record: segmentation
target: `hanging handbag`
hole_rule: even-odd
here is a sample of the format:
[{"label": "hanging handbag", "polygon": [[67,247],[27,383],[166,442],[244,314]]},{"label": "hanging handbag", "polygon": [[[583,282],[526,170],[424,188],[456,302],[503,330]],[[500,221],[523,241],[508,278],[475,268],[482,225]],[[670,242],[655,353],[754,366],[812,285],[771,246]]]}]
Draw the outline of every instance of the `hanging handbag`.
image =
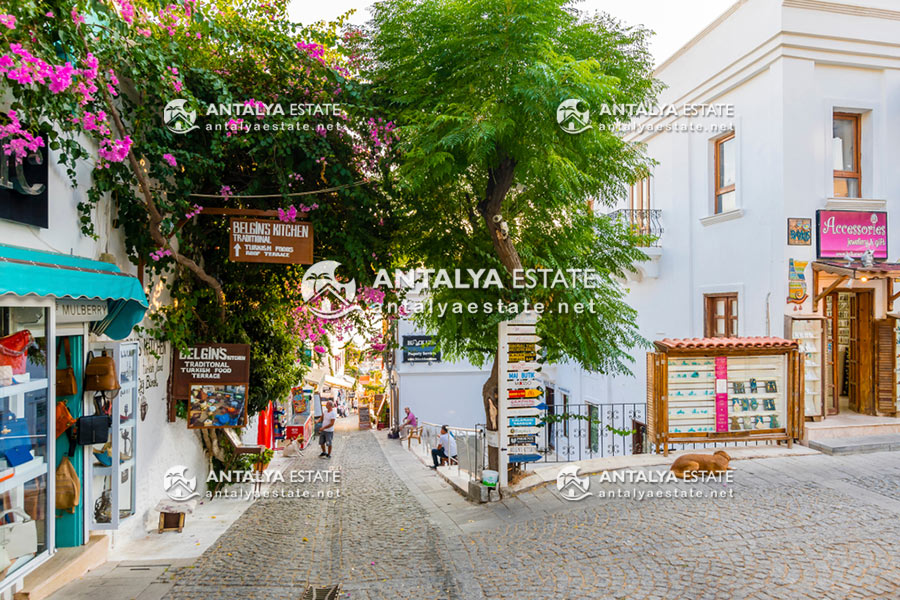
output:
[{"label": "hanging handbag", "polygon": [[55,504],[57,510],[65,510],[73,514],[80,502],[81,484],[76,471],[74,467],[67,456],[64,455],[56,471]]},{"label": "hanging handbag", "polygon": [[71,414],[65,401],[58,401],[56,404],[56,438],[59,438],[70,427],[76,423],[76,419]]},{"label": "hanging handbag", "polygon": [[29,330],[23,330],[0,339],[0,366],[12,366],[13,374],[17,375],[26,373],[27,357],[27,350],[34,342],[34,338]]},{"label": "hanging handbag", "polygon": [[120,388],[114,360],[110,355],[109,357],[104,349],[100,356],[94,356],[92,351],[89,353],[87,365],[85,369],[85,378],[84,391],[116,391]]},{"label": "hanging handbag", "polygon": [[[76,379],[71,356],[70,342],[69,337],[64,337],[57,357],[57,366],[61,363],[60,356],[62,350],[65,350],[66,368],[57,368],[56,373],[56,397],[62,397],[76,395],[78,392]],[[61,434],[58,430],[57,435]]]},{"label": "hanging handbag", "polygon": [[106,415],[90,415],[79,417],[76,422],[76,443],[79,445],[90,445],[108,442],[111,425],[111,418]]},{"label": "hanging handbag", "polygon": [[10,559],[15,559],[23,555],[34,554],[37,550],[37,539],[36,522],[19,507],[0,513],[0,521],[4,520],[8,515],[18,516],[22,520],[0,525],[0,545],[6,552]]}]

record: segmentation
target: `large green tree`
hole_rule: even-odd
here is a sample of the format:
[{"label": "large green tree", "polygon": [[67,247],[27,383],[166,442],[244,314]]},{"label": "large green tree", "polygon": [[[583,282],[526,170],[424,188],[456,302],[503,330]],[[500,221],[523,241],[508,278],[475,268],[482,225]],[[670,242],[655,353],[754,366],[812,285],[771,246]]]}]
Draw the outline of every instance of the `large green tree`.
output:
[{"label": "large green tree", "polygon": [[[510,277],[518,268],[589,269],[599,274],[596,287],[577,285],[566,288],[539,285],[532,289],[499,289],[432,289],[435,304],[462,301],[543,302],[547,307],[537,327],[549,361],[574,360],[587,369],[609,373],[627,373],[631,348],[641,343],[633,311],[624,301],[625,291],[619,282],[634,262],[645,258],[637,247],[639,242],[626,228],[601,215],[597,208],[621,196],[627,184],[643,176],[650,164],[640,147],[626,142],[614,129],[621,118],[600,110],[603,105],[652,102],[656,92],[645,29],[626,27],[607,16],[580,13],[566,0],[387,0],[377,3],[364,40],[366,76],[376,90],[377,101],[397,125],[399,164],[389,186],[399,211],[398,245],[401,265],[434,268],[497,268]],[[489,429],[497,428],[497,325],[510,314],[453,314],[425,311],[415,317],[438,336],[441,349],[449,357],[465,357],[478,363],[493,360],[493,371],[482,392]],[[578,99],[592,110],[592,128],[574,136],[562,130],[557,122],[557,107],[566,99]],[[560,313],[561,303],[594,303],[595,313]]]}]

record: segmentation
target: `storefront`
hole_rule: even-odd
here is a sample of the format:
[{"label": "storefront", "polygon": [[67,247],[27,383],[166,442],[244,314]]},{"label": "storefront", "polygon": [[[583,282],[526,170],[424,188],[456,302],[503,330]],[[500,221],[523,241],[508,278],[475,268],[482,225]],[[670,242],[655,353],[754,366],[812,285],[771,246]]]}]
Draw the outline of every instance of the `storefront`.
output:
[{"label": "storefront", "polygon": [[819,392],[808,399],[806,414],[811,417],[835,415],[845,412],[876,416],[897,416],[897,379],[898,331],[894,304],[900,295],[900,288],[895,284],[900,278],[900,264],[876,262],[866,266],[859,261],[822,261],[813,262],[813,309],[818,317],[807,321],[803,328],[809,337],[809,349],[815,352],[807,356],[816,366],[807,370],[808,376],[821,374],[821,385],[807,378],[807,392]]},{"label": "storefront", "polygon": [[[115,265],[70,256],[0,245],[0,412],[0,499],[3,525],[13,525],[8,545],[0,548],[0,591],[5,590],[45,561],[56,548],[84,545],[92,529],[112,528],[134,513],[134,446],[138,344],[107,341],[126,338],[147,310],[147,301],[137,278],[121,273]],[[104,349],[116,364],[107,387],[118,387],[116,395],[101,393],[96,403],[93,392],[85,393],[85,366],[90,352],[99,357]],[[74,421],[101,411],[107,415],[109,445],[88,446],[75,444]],[[81,491],[61,510],[57,510],[56,484],[58,467],[67,460],[67,481],[77,481]],[[110,456],[119,456],[119,461],[106,460]]]}]

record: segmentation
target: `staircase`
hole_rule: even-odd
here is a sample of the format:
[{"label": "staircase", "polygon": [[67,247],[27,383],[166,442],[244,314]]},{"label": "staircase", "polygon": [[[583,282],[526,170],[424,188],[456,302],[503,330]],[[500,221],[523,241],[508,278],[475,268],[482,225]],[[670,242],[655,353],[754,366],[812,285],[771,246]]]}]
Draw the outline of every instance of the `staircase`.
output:
[{"label": "staircase", "polygon": [[841,455],[900,450],[900,419],[892,417],[881,417],[862,415],[850,412],[843,412],[838,415],[826,417],[823,421],[806,423],[802,443],[811,448],[830,455]]}]

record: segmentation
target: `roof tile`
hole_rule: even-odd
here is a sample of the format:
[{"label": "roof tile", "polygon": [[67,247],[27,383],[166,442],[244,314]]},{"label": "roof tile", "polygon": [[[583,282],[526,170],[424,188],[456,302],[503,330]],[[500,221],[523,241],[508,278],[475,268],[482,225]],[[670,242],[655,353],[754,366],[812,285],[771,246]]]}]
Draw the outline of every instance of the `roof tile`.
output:
[{"label": "roof tile", "polygon": [[668,338],[654,342],[658,349],[663,351],[670,350],[705,349],[717,349],[721,348],[736,349],[746,348],[789,349],[797,348],[798,344],[793,341],[775,337],[744,337],[740,338],[696,338],[674,339]]}]

